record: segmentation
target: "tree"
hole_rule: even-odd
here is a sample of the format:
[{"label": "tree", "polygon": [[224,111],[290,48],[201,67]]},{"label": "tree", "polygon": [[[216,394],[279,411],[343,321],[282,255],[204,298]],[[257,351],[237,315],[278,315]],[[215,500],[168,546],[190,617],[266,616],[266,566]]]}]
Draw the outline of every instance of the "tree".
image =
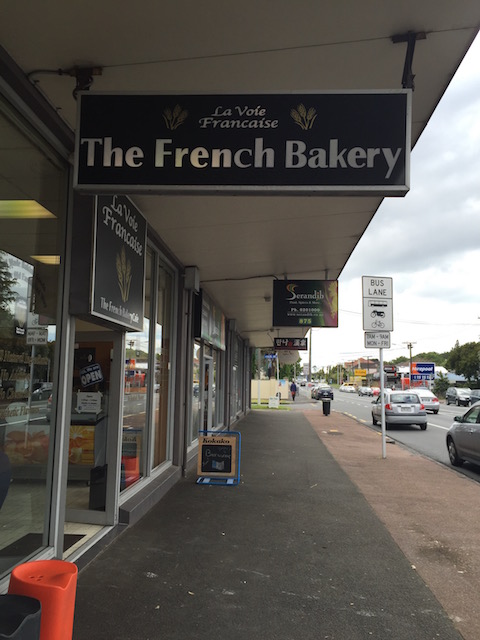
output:
[{"label": "tree", "polygon": [[279,379],[285,379],[292,380],[302,374],[302,362],[300,357],[295,364],[281,364],[279,370]]},{"label": "tree", "polygon": [[470,342],[460,346],[458,340],[453,348],[447,356],[446,367],[450,370],[454,371],[457,375],[462,375],[467,379],[469,383],[473,381],[478,382],[480,378],[480,343],[474,342]]},{"label": "tree", "polygon": [[446,391],[450,384],[448,377],[441,373],[440,373],[434,382],[433,391],[437,396],[445,397]]},{"label": "tree", "polygon": [[13,338],[13,315],[11,312],[11,303],[13,303],[15,299],[15,293],[13,287],[17,281],[11,277],[11,275],[8,264],[3,258],[0,251],[0,338],[3,339]]},{"label": "tree", "polygon": [[433,363],[438,366],[442,366],[445,367],[446,360],[448,355],[448,353],[427,352],[423,352],[416,355],[413,359],[413,361],[418,362],[422,362]]},{"label": "tree", "polygon": [[257,376],[257,370],[258,372],[257,365],[257,353],[256,349],[251,349],[251,378],[256,380]]}]

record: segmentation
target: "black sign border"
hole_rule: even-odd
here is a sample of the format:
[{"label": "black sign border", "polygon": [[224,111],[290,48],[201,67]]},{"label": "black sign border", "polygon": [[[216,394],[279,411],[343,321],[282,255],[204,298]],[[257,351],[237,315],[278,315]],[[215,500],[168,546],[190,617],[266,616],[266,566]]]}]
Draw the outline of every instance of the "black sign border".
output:
[{"label": "black sign border", "polygon": [[[305,195],[309,196],[317,194],[373,196],[405,196],[409,191],[411,139],[412,91],[405,89],[394,89],[390,90],[354,90],[336,91],[332,90],[318,91],[285,92],[273,91],[236,93],[232,92],[219,93],[213,92],[198,92],[194,94],[187,92],[79,92],[74,160],[73,188],[80,192],[95,194],[135,194],[170,195],[179,194],[198,195],[227,194],[248,195]],[[296,95],[336,95],[340,96],[349,95],[355,96],[364,95],[406,95],[405,128],[405,147],[404,184],[390,185],[289,185],[182,185],[128,184],[124,185],[103,183],[96,184],[78,183],[81,128],[81,100],[83,94],[99,96],[183,96],[188,97],[203,96],[241,96],[290,96],[293,100]]]},{"label": "black sign border", "polygon": [[[96,195],[93,220],[94,230],[94,236],[92,257],[93,261],[92,266],[90,312],[92,316],[100,318],[120,327],[126,328],[130,331],[134,331],[143,332],[145,308],[145,287],[146,265],[147,243],[147,221],[134,203],[125,194],[102,194]],[[95,289],[96,283],[95,279],[96,267],[97,245],[98,204],[101,197],[108,197],[111,195],[117,195],[128,200],[130,204],[142,220],[144,227],[145,236],[144,238],[142,292],[141,291],[142,301],[142,312],[138,325],[133,324],[126,321],[124,322],[116,316],[104,314],[94,308],[95,300]]]}]

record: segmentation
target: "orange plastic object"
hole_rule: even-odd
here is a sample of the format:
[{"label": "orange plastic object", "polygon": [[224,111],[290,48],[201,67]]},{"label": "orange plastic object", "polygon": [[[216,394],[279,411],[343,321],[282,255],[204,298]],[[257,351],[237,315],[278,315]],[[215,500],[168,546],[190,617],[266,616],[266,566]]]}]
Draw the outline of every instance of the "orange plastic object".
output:
[{"label": "orange plastic object", "polygon": [[140,479],[139,462],[139,456],[122,456],[122,462],[124,466],[125,476],[125,486],[127,487],[135,482]]},{"label": "orange plastic object", "polygon": [[58,560],[39,560],[25,563],[17,566],[12,570],[9,586],[8,593],[27,596],[35,598],[41,602],[41,613],[40,640],[71,640],[73,635],[73,626],[78,568],[74,563]]}]

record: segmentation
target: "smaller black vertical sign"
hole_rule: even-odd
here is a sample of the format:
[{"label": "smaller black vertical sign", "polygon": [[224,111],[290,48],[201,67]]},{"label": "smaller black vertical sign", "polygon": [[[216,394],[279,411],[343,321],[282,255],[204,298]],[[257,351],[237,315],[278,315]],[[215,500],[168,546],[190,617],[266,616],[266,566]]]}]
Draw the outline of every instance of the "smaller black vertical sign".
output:
[{"label": "smaller black vertical sign", "polygon": [[146,238],[146,221],[127,196],[98,196],[96,209],[94,263],[92,282],[91,313],[132,330],[143,330]]}]

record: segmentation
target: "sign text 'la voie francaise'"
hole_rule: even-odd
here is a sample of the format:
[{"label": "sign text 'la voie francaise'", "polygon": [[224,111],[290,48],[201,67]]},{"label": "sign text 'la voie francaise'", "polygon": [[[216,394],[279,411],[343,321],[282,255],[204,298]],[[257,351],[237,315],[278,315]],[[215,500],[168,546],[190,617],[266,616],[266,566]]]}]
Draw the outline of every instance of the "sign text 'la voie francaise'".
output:
[{"label": "sign text 'la voie francaise'", "polygon": [[408,191],[410,136],[410,91],[401,90],[386,92],[217,95],[117,94],[81,93],[76,145],[75,188],[91,192],[110,190],[117,192],[152,191],[226,191],[313,192],[318,191],[361,192],[403,195]]}]

